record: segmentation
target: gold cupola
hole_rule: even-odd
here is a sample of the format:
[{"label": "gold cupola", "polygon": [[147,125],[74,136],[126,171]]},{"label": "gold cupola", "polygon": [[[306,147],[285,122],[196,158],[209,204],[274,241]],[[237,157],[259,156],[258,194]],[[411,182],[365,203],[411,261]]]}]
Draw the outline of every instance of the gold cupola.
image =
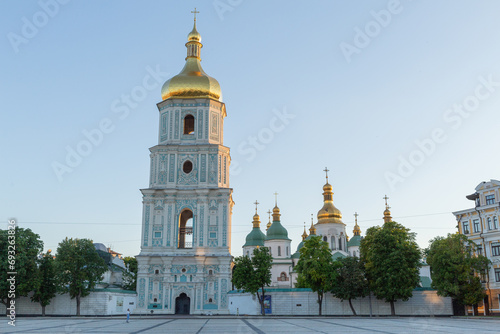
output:
[{"label": "gold cupola", "polygon": [[393,221],[392,220],[391,213],[389,209],[391,208],[388,205],[387,200],[388,198],[386,194],[385,197],[384,195],[386,209],[384,211],[384,215],[383,219],[385,223]]},{"label": "gold cupola", "polygon": [[179,74],[166,81],[163,85],[161,90],[162,100],[166,100],[172,98],[210,98],[222,102],[222,95],[220,86],[217,80],[207,75],[203,70],[201,66],[201,49],[203,45],[201,43],[201,36],[196,28],[196,18],[195,16],[193,29],[188,35],[188,40],[186,44],[187,52],[186,62],[184,67]]},{"label": "gold cupola", "polygon": [[305,221],[304,224],[304,231],[302,235],[302,241],[304,241],[308,236],[307,231],[306,233]]},{"label": "gold cupola", "polygon": [[[336,208],[333,203],[333,187],[328,182],[328,175],[326,175],[326,183],[323,187],[324,204],[321,210],[320,209],[317,215],[318,219],[318,224],[327,224],[332,223],[343,224],[342,219],[342,215],[339,209]],[[328,173],[328,168],[324,170]]]}]

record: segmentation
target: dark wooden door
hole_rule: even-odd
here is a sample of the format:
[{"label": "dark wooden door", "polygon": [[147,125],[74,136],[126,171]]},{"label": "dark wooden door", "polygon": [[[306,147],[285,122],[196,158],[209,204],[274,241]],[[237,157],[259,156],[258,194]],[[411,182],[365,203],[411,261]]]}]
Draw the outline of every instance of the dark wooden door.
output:
[{"label": "dark wooden door", "polygon": [[181,293],[176,299],[175,312],[175,314],[190,314],[190,299],[185,293]]}]

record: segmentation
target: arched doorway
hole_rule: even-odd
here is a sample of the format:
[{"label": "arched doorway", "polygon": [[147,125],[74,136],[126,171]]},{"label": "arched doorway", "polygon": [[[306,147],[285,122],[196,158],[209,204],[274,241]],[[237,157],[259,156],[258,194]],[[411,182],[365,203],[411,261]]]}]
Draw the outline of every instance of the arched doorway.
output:
[{"label": "arched doorway", "polygon": [[189,248],[193,248],[193,215],[192,211],[188,210],[183,210],[179,217],[179,222],[178,245],[178,249]]},{"label": "arched doorway", "polygon": [[175,314],[190,314],[190,299],[185,293],[181,293],[176,299],[175,310]]}]

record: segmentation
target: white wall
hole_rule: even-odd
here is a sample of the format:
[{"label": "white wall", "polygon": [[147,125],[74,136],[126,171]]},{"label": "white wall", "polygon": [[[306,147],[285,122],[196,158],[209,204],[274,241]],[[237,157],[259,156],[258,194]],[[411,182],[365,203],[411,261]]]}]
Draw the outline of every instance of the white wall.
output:
[{"label": "white wall", "polygon": [[[136,306],[136,294],[102,291],[93,292],[88,296],[81,299],[81,315],[116,315],[125,314],[128,308],[132,314]],[[57,294],[52,300],[50,305],[46,306],[46,315],[76,315],[76,299],[71,299],[68,294],[61,295]],[[21,297],[16,300],[16,313],[23,315],[41,315],[42,309],[39,303],[31,302],[30,297]],[[0,313],[5,314],[5,305],[0,304]]]},{"label": "white wall", "polygon": [[[266,291],[266,295],[272,295],[272,314],[277,315],[318,315],[318,311],[317,294],[309,291],[301,291],[297,288],[289,291],[274,291],[270,290]],[[407,302],[399,301],[395,303],[395,307],[396,315],[453,315],[451,298],[437,296],[436,291],[428,290],[422,291],[413,291],[413,297]],[[230,314],[236,314],[238,309],[240,315],[256,315],[260,313],[260,307],[256,298],[252,298],[251,294],[233,293],[229,293],[229,304]],[[342,302],[329,293],[324,296],[322,312],[323,315],[352,315],[352,312],[347,301]],[[371,296],[372,315],[390,315],[390,304]],[[369,315],[370,304],[369,297],[358,299],[352,301],[354,307],[358,315]]]}]

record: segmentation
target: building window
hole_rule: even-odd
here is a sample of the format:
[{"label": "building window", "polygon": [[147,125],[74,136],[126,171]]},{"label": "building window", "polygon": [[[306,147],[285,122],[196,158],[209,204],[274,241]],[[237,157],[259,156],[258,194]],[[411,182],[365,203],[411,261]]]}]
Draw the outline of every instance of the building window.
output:
[{"label": "building window", "polygon": [[213,275],[213,270],[209,270],[209,273],[208,273],[210,276]]},{"label": "building window", "polygon": [[186,115],[184,119],[184,132],[182,132],[186,135],[194,134],[194,130],[195,122],[194,116],[190,115]]},{"label": "building window", "polygon": [[161,238],[161,232],[155,232],[155,238]]},{"label": "building window", "polygon": [[210,232],[209,237],[212,239],[216,239],[217,235],[216,232]]},{"label": "building window", "polygon": [[182,169],[184,173],[188,174],[192,171],[193,167],[193,165],[191,161],[188,160],[184,162]]},{"label": "building window", "polygon": [[213,299],[211,298],[209,298],[208,302],[211,303],[213,302]]},{"label": "building window", "polygon": [[467,234],[471,233],[469,231],[469,222],[467,221],[465,221],[461,224],[463,224],[463,234]]},{"label": "building window", "polygon": [[487,205],[496,203],[495,202],[495,196],[496,195],[493,194],[485,196],[486,204]]},{"label": "building window", "polygon": [[492,256],[500,256],[500,243],[498,242],[496,243],[492,243],[491,248],[492,252]]},{"label": "building window", "polygon": [[159,271],[157,268],[155,271],[155,275],[159,275]]},{"label": "building window", "polygon": [[323,241],[327,242],[327,236],[324,236],[323,239]]},{"label": "building window", "polygon": [[496,282],[500,282],[500,268],[495,268],[495,280]]},{"label": "building window", "polygon": [[278,256],[281,256],[281,248],[282,247],[278,246]]},{"label": "building window", "polygon": [[494,229],[498,229],[498,221],[497,216],[494,216],[493,219],[493,227]]},{"label": "building window", "polygon": [[342,250],[342,240],[339,236],[338,243],[338,249],[341,250]]},{"label": "building window", "polygon": [[288,281],[288,278],[285,272],[282,272],[278,278],[277,280],[280,281]]},{"label": "building window", "polygon": [[479,255],[483,255],[482,252],[483,250],[482,245],[477,245],[477,254]]},{"label": "building window", "polygon": [[193,234],[193,213],[189,210],[185,210],[180,214],[179,219],[178,244],[178,248],[192,248]]},{"label": "building window", "polygon": [[286,250],[286,255],[288,258],[289,252],[289,248],[287,245]]},{"label": "building window", "polygon": [[491,230],[492,228],[492,224],[491,217],[488,217],[487,220],[488,230]]},{"label": "building window", "polygon": [[249,258],[249,251],[247,249],[247,254],[246,254]]},{"label": "building window", "polygon": [[473,221],[473,225],[474,233],[478,233],[480,230],[479,225],[479,221],[480,220],[476,219],[474,220]]}]

